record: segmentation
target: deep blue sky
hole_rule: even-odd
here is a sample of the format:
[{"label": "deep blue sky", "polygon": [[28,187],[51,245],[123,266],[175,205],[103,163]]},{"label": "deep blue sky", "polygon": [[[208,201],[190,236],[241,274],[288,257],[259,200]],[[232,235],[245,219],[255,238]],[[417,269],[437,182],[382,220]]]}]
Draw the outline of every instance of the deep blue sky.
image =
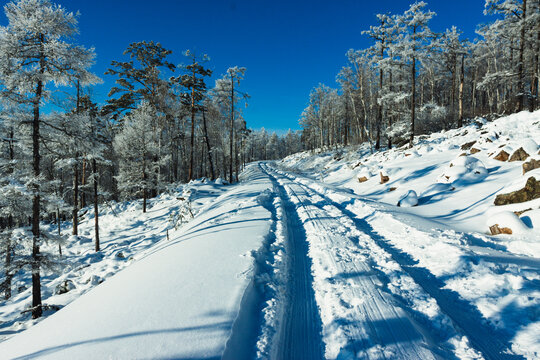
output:
[{"label": "deep blue sky", "polygon": [[[51,0],[73,11],[80,11],[78,43],[95,47],[97,56],[94,72],[103,78],[104,82],[93,90],[95,99],[103,103],[115,78],[103,75],[112,60],[124,60],[122,53],[129,43],[143,40],[160,42],[175,53],[170,57],[173,63],[183,63],[182,50],[193,49],[200,53],[207,53],[212,59],[209,64],[216,74],[208,84],[212,88],[216,77],[224,73],[228,67],[237,65],[247,67],[245,80],[240,87],[251,95],[249,107],[243,112],[249,127],[284,131],[290,128],[298,129],[298,118],[307,104],[309,91],[320,82],[335,87],[335,75],[346,62],[345,53],[349,48],[360,49],[370,45],[369,39],[360,33],[375,23],[375,13],[402,13],[413,1],[313,0],[300,1],[264,0],[194,0],[190,1],[176,0]],[[432,30],[441,31],[453,25],[463,30],[465,37],[473,39],[476,24],[487,21],[483,14],[484,0],[428,0],[428,8],[438,13],[431,23]],[[2,25],[7,21],[2,17]]]}]

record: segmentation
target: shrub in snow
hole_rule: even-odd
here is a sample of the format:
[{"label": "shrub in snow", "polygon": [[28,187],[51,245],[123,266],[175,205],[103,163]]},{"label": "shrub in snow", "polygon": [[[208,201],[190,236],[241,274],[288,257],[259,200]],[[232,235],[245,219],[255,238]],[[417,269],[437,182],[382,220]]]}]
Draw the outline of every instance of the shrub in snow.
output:
[{"label": "shrub in snow", "polygon": [[180,200],[180,204],[178,210],[171,212],[169,221],[174,228],[176,230],[185,223],[189,222],[194,216],[192,208],[192,204],[190,199],[188,195],[188,197],[181,197],[177,199]]},{"label": "shrub in snow", "polygon": [[413,190],[409,190],[399,201],[396,206],[405,207],[412,207],[418,205],[418,198],[417,193]]},{"label": "shrub in snow", "polygon": [[466,184],[479,182],[485,179],[488,174],[487,170],[481,161],[474,157],[466,156],[461,156],[451,162],[444,172],[439,178],[439,182],[446,183],[461,183]]},{"label": "shrub in snow", "polygon": [[486,224],[488,228],[490,233],[493,235],[504,233],[509,234],[522,234],[528,231],[529,229],[520,219],[516,214],[510,211],[503,211],[488,217]]}]

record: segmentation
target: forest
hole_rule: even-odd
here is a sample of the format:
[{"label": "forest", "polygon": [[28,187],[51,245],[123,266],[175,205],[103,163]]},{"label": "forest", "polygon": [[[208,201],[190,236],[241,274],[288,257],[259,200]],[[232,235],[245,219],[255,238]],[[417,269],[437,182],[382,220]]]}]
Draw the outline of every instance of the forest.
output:
[{"label": "forest", "polygon": [[413,146],[414,136],[461,127],[466,119],[484,116],[491,118],[524,110],[533,111],[539,108],[538,93],[540,30],[540,4],[538,0],[486,0],[484,14],[494,21],[477,26],[475,40],[465,39],[459,29],[454,26],[441,33],[430,30],[430,21],[436,14],[422,1],[413,3],[403,14],[378,13],[376,23],[362,33],[372,39],[373,45],[365,49],[347,51],[347,63],[337,75],[338,89],[321,84],[311,91],[308,104],[301,117],[303,144],[308,149],[371,142],[375,150],[408,144]]},{"label": "forest", "polygon": [[[167,191],[176,184],[204,178],[235,183],[245,164],[258,160],[278,159],[300,151],[370,143],[375,151],[412,144],[419,135],[461,127],[466,119],[539,109],[538,92],[540,32],[540,2],[536,0],[486,0],[485,12],[497,20],[478,27],[476,40],[466,40],[455,26],[439,34],[430,30],[429,23],[434,15],[424,2],[416,2],[402,14],[378,14],[376,23],[362,33],[373,40],[371,48],[347,51],[347,63],[336,76],[340,88],[334,89],[322,84],[312,90],[300,120],[302,131],[280,136],[250,129],[241,112],[250,98],[241,86],[249,71],[239,66],[228,67],[212,87],[207,82],[211,74],[208,55],[186,50],[184,64],[172,64],[169,59],[172,51],[153,41],[132,42],[125,50],[118,48],[118,61],[113,61],[105,74],[94,74],[91,69],[98,49],[81,47],[74,40],[78,35],[78,15],[48,0],[15,0],[4,7],[8,23],[0,28],[0,247],[3,273],[0,289],[5,299],[10,299],[14,273],[26,270],[32,277],[32,318],[39,318],[43,312],[40,283],[41,269],[58,267],[62,260],[62,247],[66,240],[59,230],[61,221],[71,220],[72,234],[77,235],[82,210],[92,205],[95,215],[94,250],[100,252],[99,211],[111,201],[142,199],[144,213],[147,200]],[[96,103],[91,90],[102,76],[113,76],[116,82],[104,104]],[[42,242],[57,243],[57,252],[48,254],[39,250]]]},{"label": "forest", "polygon": [[[237,182],[239,173],[246,163],[261,159],[277,159],[300,150],[300,134],[292,131],[281,137],[263,130],[255,131],[248,128],[241,109],[248,104],[249,95],[242,90],[242,81],[247,72],[245,68],[236,66],[226,69],[213,87],[207,87],[207,79],[212,73],[208,65],[210,56],[186,50],[184,64],[173,64],[168,59],[173,52],[154,41],[133,42],[123,51],[118,49],[118,61],[113,61],[105,74],[94,74],[91,70],[97,50],[78,45],[74,40],[78,32],[78,15],[47,0],[16,0],[3,7],[9,24],[0,28],[0,249],[3,273],[0,291],[7,300],[11,295],[11,280],[18,271],[29,271],[32,275],[33,292],[32,315],[35,319],[42,314],[40,283],[40,269],[61,265],[62,245],[66,240],[60,234],[60,222],[71,218],[73,235],[77,235],[81,209],[92,205],[96,215],[110,201],[142,198],[145,213],[147,199],[166,191],[173,184],[203,177],[212,180],[220,178],[231,183]],[[92,86],[102,81],[100,76],[113,76],[116,81],[105,104],[97,104],[92,98]],[[40,252],[40,243],[45,242],[58,242],[58,252],[53,255]],[[95,216],[94,249],[100,251],[99,216]],[[58,232],[48,231],[47,224],[58,224]]]}]

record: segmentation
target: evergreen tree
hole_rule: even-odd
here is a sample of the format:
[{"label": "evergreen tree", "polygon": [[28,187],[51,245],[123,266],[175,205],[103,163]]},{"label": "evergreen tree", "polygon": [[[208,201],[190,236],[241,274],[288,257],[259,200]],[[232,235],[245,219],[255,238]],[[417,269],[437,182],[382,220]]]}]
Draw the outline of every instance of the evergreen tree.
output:
[{"label": "evergreen tree", "polygon": [[159,160],[155,160],[159,150],[158,140],[155,133],[152,128],[152,119],[155,114],[155,109],[147,102],[142,102],[132,113],[126,116],[121,130],[114,139],[114,148],[119,160],[119,167],[120,171],[117,179],[120,191],[129,197],[142,195],[143,201],[143,212],[146,212],[147,204],[147,200],[151,186],[151,182],[148,175],[159,166]]},{"label": "evergreen tree", "polygon": [[0,78],[3,96],[30,109],[33,113],[32,126],[32,159],[33,177],[30,187],[33,193],[32,202],[32,232],[33,236],[32,255],[32,280],[33,286],[32,317],[37,318],[42,315],[40,275],[40,243],[41,239],[40,228],[40,203],[41,199],[40,184],[41,175],[40,130],[42,120],[40,113],[43,102],[48,98],[47,86],[51,83],[66,85],[75,77],[88,74],[87,69],[93,64],[94,52],[65,41],[78,32],[76,15],[46,0],[19,0],[7,4],[4,8],[9,24],[0,29]]}]

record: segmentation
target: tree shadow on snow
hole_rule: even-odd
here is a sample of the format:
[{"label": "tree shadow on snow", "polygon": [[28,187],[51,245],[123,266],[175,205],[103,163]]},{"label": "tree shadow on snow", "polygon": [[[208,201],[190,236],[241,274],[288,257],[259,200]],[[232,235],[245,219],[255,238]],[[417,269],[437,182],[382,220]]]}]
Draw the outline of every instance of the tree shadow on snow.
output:
[{"label": "tree shadow on snow", "polygon": [[[27,360],[42,356],[49,356],[55,353],[79,346],[91,344],[97,345],[108,342],[113,341],[136,337],[144,337],[154,335],[170,334],[201,330],[228,331],[232,325],[230,321],[214,323],[215,324],[187,327],[135,332],[99,338],[91,339],[68,343],[47,348],[14,358],[13,360]],[[177,355],[167,356],[167,359],[187,360],[192,359],[220,359],[222,354],[216,354],[215,356],[205,357],[197,357]]]}]

